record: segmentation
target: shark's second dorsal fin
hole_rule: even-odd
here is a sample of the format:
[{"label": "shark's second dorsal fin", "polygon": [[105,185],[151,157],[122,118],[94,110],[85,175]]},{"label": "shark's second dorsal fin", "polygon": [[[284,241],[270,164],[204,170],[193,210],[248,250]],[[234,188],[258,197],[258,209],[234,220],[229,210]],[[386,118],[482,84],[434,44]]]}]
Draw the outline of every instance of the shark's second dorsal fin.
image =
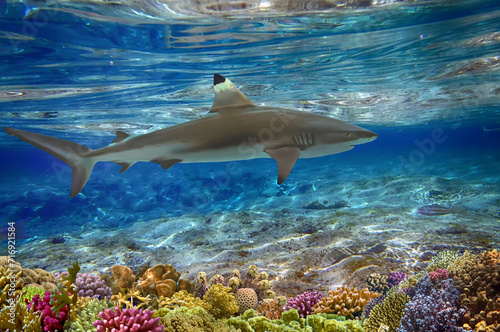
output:
[{"label": "shark's second dorsal fin", "polygon": [[214,74],[214,88],[215,96],[213,105],[209,113],[220,112],[224,112],[232,109],[230,107],[252,106],[256,105],[251,101],[242,93],[238,89],[230,80],[218,74]]},{"label": "shark's second dorsal fin", "polygon": [[113,143],[117,143],[121,142],[129,137],[130,137],[130,135],[122,131],[117,131],[116,134],[116,139],[111,142]]}]

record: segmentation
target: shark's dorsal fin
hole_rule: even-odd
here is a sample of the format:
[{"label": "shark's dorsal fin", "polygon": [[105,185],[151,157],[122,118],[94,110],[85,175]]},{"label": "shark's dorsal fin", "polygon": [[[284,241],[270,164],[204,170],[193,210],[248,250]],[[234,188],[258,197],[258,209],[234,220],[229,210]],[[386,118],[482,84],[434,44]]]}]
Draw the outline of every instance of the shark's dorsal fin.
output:
[{"label": "shark's dorsal fin", "polygon": [[156,163],[160,164],[163,169],[166,170],[168,169],[177,163],[182,162],[182,160],[180,159],[155,159],[150,161]]},{"label": "shark's dorsal fin", "polygon": [[296,147],[281,147],[283,148],[273,149],[274,150],[268,149],[264,151],[269,154],[273,159],[275,159],[278,165],[278,178],[277,183],[280,184],[287,178],[300,155],[300,149]]},{"label": "shark's dorsal fin", "polygon": [[111,142],[113,143],[117,143],[121,142],[126,139],[130,137],[130,135],[122,131],[117,131],[116,134],[116,139]]},{"label": "shark's dorsal fin", "polygon": [[223,112],[227,110],[231,110],[231,107],[236,107],[255,106],[255,104],[251,101],[242,93],[238,89],[230,80],[218,74],[214,74],[214,88],[215,96],[213,105],[209,113],[219,112]]}]

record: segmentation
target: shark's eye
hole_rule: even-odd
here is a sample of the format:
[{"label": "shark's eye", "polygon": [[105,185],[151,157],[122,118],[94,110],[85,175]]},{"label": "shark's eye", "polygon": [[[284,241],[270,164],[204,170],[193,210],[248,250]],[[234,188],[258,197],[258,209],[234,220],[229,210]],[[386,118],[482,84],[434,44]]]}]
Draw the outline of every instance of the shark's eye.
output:
[{"label": "shark's eye", "polygon": [[351,133],[350,132],[346,132],[345,135],[345,137],[350,137]]}]

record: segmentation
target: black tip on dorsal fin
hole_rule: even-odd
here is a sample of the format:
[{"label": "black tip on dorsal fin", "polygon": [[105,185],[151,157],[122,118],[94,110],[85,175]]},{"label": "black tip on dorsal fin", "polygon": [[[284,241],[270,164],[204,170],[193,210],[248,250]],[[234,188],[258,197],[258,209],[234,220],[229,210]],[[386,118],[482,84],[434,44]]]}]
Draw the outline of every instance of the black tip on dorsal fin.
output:
[{"label": "black tip on dorsal fin", "polygon": [[214,86],[215,86],[221,83],[225,82],[226,78],[221,75],[217,74],[214,74]]},{"label": "black tip on dorsal fin", "polygon": [[130,135],[122,131],[117,131],[116,134],[117,138],[113,141],[111,142],[114,143],[118,143],[128,138]]}]

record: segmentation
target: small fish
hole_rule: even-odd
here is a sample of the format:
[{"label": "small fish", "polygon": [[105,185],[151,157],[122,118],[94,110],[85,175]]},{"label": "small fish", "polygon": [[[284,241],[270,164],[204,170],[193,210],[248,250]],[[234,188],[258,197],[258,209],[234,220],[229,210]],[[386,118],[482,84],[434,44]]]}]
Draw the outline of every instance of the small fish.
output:
[{"label": "small fish", "polygon": [[483,127],[483,136],[484,136],[489,132],[499,132],[500,130],[500,128],[493,128],[489,129],[484,126]]},{"label": "small fish", "polygon": [[445,207],[440,205],[434,205],[436,204],[432,205],[426,205],[418,208],[417,211],[418,213],[426,215],[433,215],[431,216],[438,215],[444,215],[452,213],[456,213],[456,211],[452,208]]}]

